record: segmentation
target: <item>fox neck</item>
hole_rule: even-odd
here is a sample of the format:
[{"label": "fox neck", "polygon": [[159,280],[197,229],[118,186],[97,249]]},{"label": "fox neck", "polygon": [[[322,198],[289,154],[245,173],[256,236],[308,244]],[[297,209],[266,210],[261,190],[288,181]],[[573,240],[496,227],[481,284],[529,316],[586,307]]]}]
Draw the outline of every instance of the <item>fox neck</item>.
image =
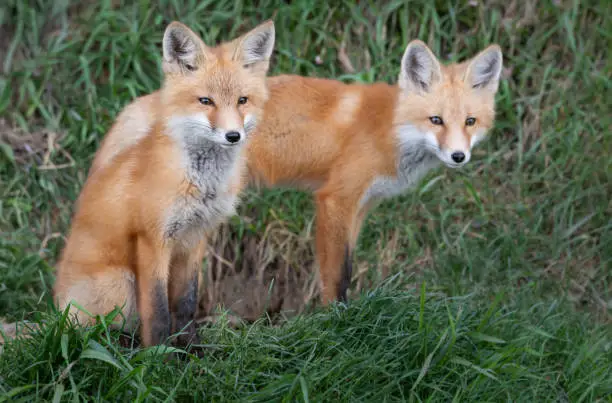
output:
[{"label": "fox neck", "polygon": [[172,143],[183,169],[184,181],[181,185],[179,195],[174,201],[173,207],[169,211],[164,224],[165,230],[165,237],[178,241],[186,248],[194,248],[206,232],[213,229],[226,218],[234,214],[237,199],[236,184],[236,178],[241,172],[243,158],[241,156],[242,145],[231,147],[225,147],[201,135],[201,128],[195,128],[189,125],[179,124],[175,121],[167,124],[165,133]]},{"label": "fox neck", "polygon": [[437,167],[440,163],[433,146],[433,142],[431,138],[433,134],[424,131],[417,126],[408,121],[394,125],[394,138],[396,142],[396,170],[398,179],[404,179],[408,181],[417,180],[417,181],[431,169]]},{"label": "fox neck", "polygon": [[[432,169],[438,166],[440,162],[434,151],[428,144],[427,135],[415,125],[408,121],[403,121],[397,115],[398,107],[396,113],[388,123],[389,136],[384,136],[390,140],[389,147],[389,154],[394,157],[389,159],[387,174],[375,176],[361,199],[361,207],[386,199],[397,196],[416,186],[421,179]],[[400,102],[398,97],[400,90],[396,86],[395,90],[396,102]]]},{"label": "fox neck", "polygon": [[417,128],[409,124],[391,128],[395,135],[393,146],[393,151],[395,154],[395,159],[390,161],[391,165],[388,174],[375,176],[361,199],[360,204],[362,207],[378,201],[397,196],[416,186],[420,180],[432,169],[438,166],[440,162],[436,155],[432,151],[427,148],[426,144],[418,138],[419,133]]},{"label": "fox neck", "polygon": [[225,148],[211,141],[205,140],[201,142],[189,143],[188,142],[184,150],[187,161],[187,176],[189,180],[195,184],[207,187],[212,186],[219,186],[223,184],[232,173],[234,167],[240,159],[240,146],[229,148]]},{"label": "fox neck", "polygon": [[398,152],[396,164],[396,171],[398,179],[403,182],[416,182],[430,170],[438,166],[440,162],[437,157],[423,147],[408,147],[403,145],[398,148]]},{"label": "fox neck", "polygon": [[201,135],[198,131],[206,129],[196,128],[190,125],[170,121],[166,126],[166,133],[177,145],[181,151],[187,180],[195,185],[203,191],[216,193],[217,190],[223,190],[230,176],[234,173],[241,158],[243,146],[239,145],[230,147],[224,146]]}]

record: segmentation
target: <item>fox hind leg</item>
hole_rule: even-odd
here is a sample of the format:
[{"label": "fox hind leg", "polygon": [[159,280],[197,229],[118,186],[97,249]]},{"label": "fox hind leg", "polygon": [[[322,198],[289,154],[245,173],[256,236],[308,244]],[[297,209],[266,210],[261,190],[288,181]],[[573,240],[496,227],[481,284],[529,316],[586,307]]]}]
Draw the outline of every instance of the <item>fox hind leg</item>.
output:
[{"label": "fox hind leg", "polygon": [[[117,307],[122,309],[121,315],[115,318],[110,327],[115,328],[122,328],[126,331],[131,332],[137,328],[138,320],[135,287],[135,276],[131,270],[118,268],[111,268],[92,275],[83,276],[79,278],[69,278],[70,285],[65,284],[65,276],[60,276],[56,289],[56,298],[60,310],[64,310],[71,301],[70,313],[72,317],[78,324],[87,325],[95,322],[95,315],[105,316]],[[83,307],[87,312],[82,311],[78,306]],[[93,317],[88,315],[88,311]]]}]

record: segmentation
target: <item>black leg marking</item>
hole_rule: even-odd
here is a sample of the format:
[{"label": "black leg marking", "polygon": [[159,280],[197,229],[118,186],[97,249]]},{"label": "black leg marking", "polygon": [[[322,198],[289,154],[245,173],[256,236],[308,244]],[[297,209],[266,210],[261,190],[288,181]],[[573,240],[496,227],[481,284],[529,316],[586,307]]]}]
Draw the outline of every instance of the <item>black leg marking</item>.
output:
[{"label": "black leg marking", "polygon": [[150,337],[152,344],[157,345],[165,341],[170,336],[170,316],[168,302],[168,293],[166,284],[159,282],[154,289],[153,304],[153,316],[151,319]]},{"label": "black leg marking", "polygon": [[347,295],[347,291],[350,286],[352,274],[352,255],[348,245],[345,248],[345,256],[342,271],[342,277],[339,283],[338,292],[338,297],[340,301],[344,302],[348,302]]},{"label": "black leg marking", "polygon": [[[183,331],[185,333],[177,336],[177,342],[182,345],[186,345],[194,341],[196,334],[196,330],[194,320],[197,306],[198,288],[198,276],[196,272],[194,276],[187,284],[183,294],[176,302],[173,307],[173,313],[174,319],[173,332]],[[188,324],[189,326],[185,328]]]}]

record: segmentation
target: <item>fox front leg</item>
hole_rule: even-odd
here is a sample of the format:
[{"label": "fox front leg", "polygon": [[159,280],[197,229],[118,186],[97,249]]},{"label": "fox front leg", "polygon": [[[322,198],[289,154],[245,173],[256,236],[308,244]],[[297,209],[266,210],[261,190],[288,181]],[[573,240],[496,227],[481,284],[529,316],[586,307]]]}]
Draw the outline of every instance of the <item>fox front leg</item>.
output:
[{"label": "fox front leg", "polygon": [[195,315],[198,303],[199,278],[206,247],[206,241],[202,240],[197,247],[190,250],[184,250],[180,251],[173,256],[170,271],[169,296],[172,326],[171,330],[173,334],[178,332],[182,332],[177,338],[177,344],[184,346],[199,342],[195,324]]},{"label": "fox front leg", "polygon": [[165,342],[170,334],[170,318],[168,296],[168,279],[171,251],[169,246],[155,246],[141,238],[137,241],[138,259],[137,285],[138,289],[138,307],[141,320],[141,332],[142,342],[144,346],[158,345]]}]

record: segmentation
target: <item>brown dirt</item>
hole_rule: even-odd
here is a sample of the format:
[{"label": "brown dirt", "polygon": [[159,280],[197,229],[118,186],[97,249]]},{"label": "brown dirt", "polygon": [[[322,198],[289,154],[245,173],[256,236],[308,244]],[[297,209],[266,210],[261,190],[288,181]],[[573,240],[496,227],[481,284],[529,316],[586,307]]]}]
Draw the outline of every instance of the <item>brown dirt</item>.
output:
[{"label": "brown dirt", "polygon": [[208,320],[218,314],[217,307],[222,306],[232,314],[246,321],[252,321],[266,314],[273,317],[281,313],[285,316],[291,316],[303,312],[308,303],[318,296],[318,291],[313,258],[312,241],[309,236],[300,237],[273,223],[261,234],[247,234],[239,239],[227,223],[216,232],[211,240],[207,262],[207,266],[201,288],[198,317],[202,320]]}]

